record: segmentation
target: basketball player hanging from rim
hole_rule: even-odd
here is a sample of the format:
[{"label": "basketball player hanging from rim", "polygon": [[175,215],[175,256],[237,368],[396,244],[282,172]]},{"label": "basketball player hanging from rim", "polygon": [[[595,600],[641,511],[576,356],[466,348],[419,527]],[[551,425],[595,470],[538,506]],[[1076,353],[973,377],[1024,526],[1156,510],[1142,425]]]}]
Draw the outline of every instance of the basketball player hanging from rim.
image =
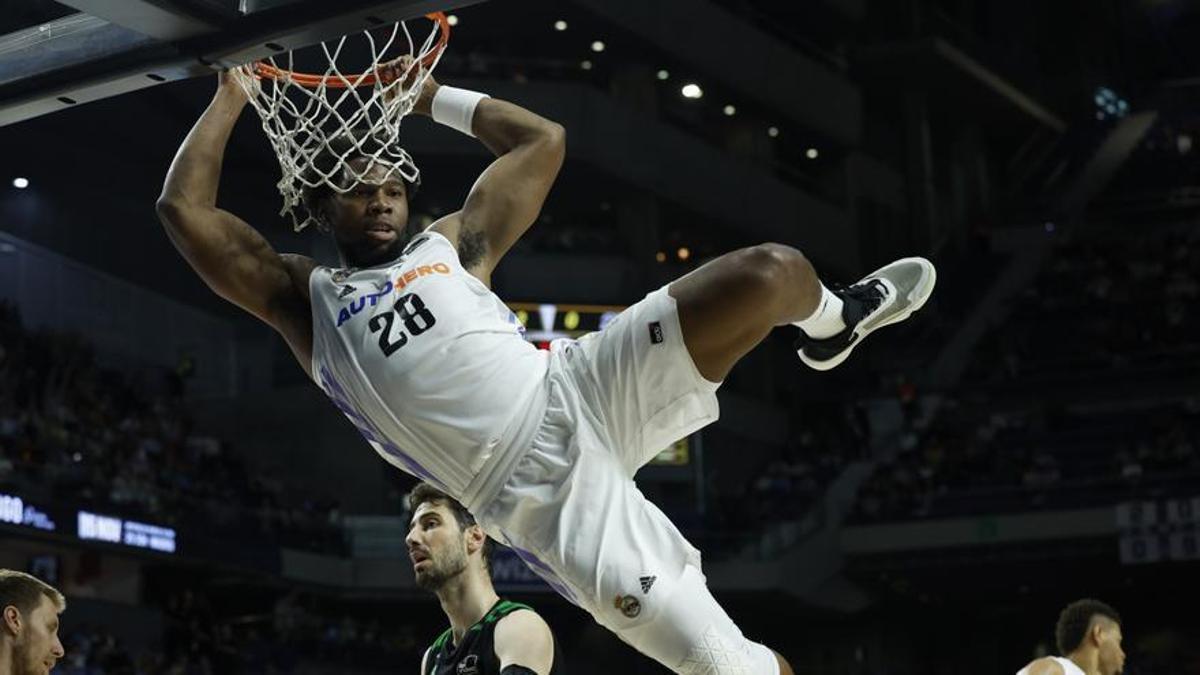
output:
[{"label": "basketball player hanging from rim", "polygon": [[255,229],[216,204],[224,150],[232,128],[255,89],[246,86],[246,69],[221,74],[215,97],[183,142],[171,166],[157,208],[170,239],[213,291],[263,320],[282,335],[307,373],[386,461],[444,490],[475,514],[487,534],[512,548],[557,591],[638,650],[677,673],[791,673],[784,658],[745,637],[707,589],[698,552],[635,485],[634,474],[662,448],[718,419],[717,388],[735,363],[778,326],[799,326],[799,360],[820,371],[835,367],[875,329],[903,320],[925,303],[934,286],[935,268],[923,258],[901,259],[844,288],[827,288],[801,251],[769,242],[729,253],[650,294],[615,318],[603,331],[538,350],[523,339],[517,319],[490,289],[491,271],[534,221],[563,163],[566,145],[564,127],[509,102],[425,80],[413,86],[413,111],[475,137],[497,156],[470,189],[463,207],[413,235],[406,228],[415,167],[397,146],[385,153],[348,131],[320,151],[344,159],[327,184],[305,190],[307,215],[332,237],[341,256],[340,268],[324,267],[306,256],[277,253]]}]

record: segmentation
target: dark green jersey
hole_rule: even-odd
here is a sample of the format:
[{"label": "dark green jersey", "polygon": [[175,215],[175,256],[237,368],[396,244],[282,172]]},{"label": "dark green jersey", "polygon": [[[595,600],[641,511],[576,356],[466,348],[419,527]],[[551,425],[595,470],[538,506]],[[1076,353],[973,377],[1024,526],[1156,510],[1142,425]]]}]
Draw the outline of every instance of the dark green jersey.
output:
[{"label": "dark green jersey", "polygon": [[[427,652],[424,675],[499,675],[501,665],[494,648],[494,633],[497,622],[506,615],[521,609],[532,610],[529,606],[522,604],[500,599],[483,618],[468,630],[458,646],[453,643],[452,630],[448,629],[440,635]],[[551,675],[560,675],[562,660],[556,640]]]}]

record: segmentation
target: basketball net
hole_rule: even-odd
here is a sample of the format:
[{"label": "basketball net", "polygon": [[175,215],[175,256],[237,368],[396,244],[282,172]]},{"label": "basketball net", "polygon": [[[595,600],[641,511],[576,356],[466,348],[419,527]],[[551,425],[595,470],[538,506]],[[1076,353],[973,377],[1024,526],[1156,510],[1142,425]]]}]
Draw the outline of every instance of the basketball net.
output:
[{"label": "basketball net", "polygon": [[[434,23],[431,32],[418,46],[406,22],[393,24],[386,40],[377,40],[370,30],[361,34],[370,50],[370,62],[363,71],[349,74],[337,62],[350,36],[319,44],[328,66],[323,74],[296,73],[292,51],[235,69],[234,76],[245,91],[279,160],[281,176],[277,186],[284,200],[279,214],[289,216],[296,232],[319,219],[304,203],[304,190],[326,188],[343,195],[378,166],[386,167],[385,178],[373,177],[373,183],[400,175],[408,184],[418,183],[420,174],[410,155],[399,144],[401,122],[413,109],[425,83],[443,53],[449,30],[444,14],[429,14]],[[350,163],[362,157],[365,161]]]}]

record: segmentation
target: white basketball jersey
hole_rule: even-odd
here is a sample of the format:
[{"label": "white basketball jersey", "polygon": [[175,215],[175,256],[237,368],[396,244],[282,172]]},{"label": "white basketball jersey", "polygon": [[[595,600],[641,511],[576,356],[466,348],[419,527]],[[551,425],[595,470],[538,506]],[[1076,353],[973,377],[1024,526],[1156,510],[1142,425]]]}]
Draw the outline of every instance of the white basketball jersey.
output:
[{"label": "white basketball jersey", "polygon": [[529,443],[537,423],[529,424],[531,408],[544,404],[547,354],[524,340],[519,320],[499,298],[461,266],[454,246],[442,235],[431,231],[415,236],[397,260],[370,268],[353,270],[315,269],[309,280],[313,315],[313,379],[388,462],[445,490],[470,508],[500,486],[488,484],[508,458],[515,461],[513,446]]},{"label": "white basketball jersey", "polygon": [[[1059,657],[1050,657],[1062,666],[1064,675],[1086,675],[1086,673],[1067,658]],[[1017,675],[1029,675],[1030,670],[1030,666],[1027,666],[1018,672]]]}]

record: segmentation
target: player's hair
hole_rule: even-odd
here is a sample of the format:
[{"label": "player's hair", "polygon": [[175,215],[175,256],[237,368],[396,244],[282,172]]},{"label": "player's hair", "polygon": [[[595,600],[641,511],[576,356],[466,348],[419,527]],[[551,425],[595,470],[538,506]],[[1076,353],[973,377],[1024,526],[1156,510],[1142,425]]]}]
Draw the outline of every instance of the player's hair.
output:
[{"label": "player's hair", "polygon": [[34,611],[39,605],[41,596],[49,597],[57,612],[62,613],[66,607],[66,600],[62,593],[52,586],[29,574],[23,572],[7,569],[0,569],[0,611],[9,606],[14,606],[23,614],[28,614]]},{"label": "player's hair", "polygon": [[[346,156],[348,160],[358,156],[375,154],[383,144],[377,135],[371,134],[368,130],[355,128],[340,134],[329,140],[325,147],[312,160],[311,164],[302,171],[302,176],[306,182],[302,190],[301,196],[304,207],[319,223],[324,223],[320,205],[333,193],[333,188],[319,180],[320,176],[331,175],[335,168],[342,162],[341,157]],[[405,183],[408,200],[413,200],[420,186],[421,182],[419,174],[414,182],[401,176],[401,180]],[[310,183],[319,183],[314,187],[309,187]],[[399,146],[393,146],[397,151]],[[357,151],[351,151],[357,147]]]},{"label": "player's hair", "polygon": [[[408,502],[410,513],[415,512],[420,505],[425,503],[440,504],[446,505],[453,513],[461,531],[478,524],[476,519],[460,502],[432,485],[422,482],[409,494]],[[491,572],[491,559],[494,548],[494,541],[485,535],[485,541],[481,553],[486,571]]]},{"label": "player's hair", "polygon": [[1082,599],[1071,603],[1062,610],[1058,619],[1055,632],[1057,645],[1060,653],[1064,656],[1078,649],[1084,640],[1095,617],[1103,617],[1111,620],[1120,626],[1121,622],[1119,614],[1110,606],[1098,600],[1092,599]]}]

